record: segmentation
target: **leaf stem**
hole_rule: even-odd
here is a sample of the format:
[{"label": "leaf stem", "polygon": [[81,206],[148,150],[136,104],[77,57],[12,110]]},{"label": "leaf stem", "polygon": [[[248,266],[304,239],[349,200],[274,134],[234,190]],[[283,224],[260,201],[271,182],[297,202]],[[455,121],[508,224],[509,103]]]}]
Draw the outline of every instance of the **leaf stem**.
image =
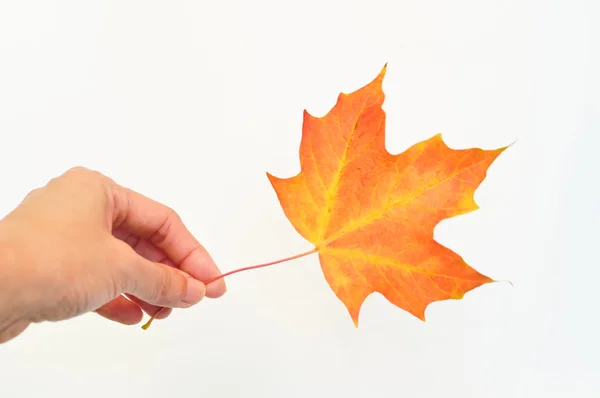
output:
[{"label": "leaf stem", "polygon": [[[245,267],[233,270],[217,276],[203,283],[207,285],[215,281],[230,275],[241,272],[249,270],[261,268],[285,262],[300,258],[317,252],[319,250],[316,248],[312,249],[312,250],[305,252],[289,257],[267,263],[250,266]],[[141,327],[145,330],[148,329],[153,321],[166,307],[162,307]]]}]

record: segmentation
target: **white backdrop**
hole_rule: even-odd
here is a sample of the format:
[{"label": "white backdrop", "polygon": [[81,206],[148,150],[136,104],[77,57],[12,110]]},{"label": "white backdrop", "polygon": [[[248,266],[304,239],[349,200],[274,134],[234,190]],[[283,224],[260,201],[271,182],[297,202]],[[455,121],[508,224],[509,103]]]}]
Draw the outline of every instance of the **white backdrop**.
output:
[{"label": "white backdrop", "polygon": [[373,294],[364,305],[358,330],[324,280],[316,256],[228,277],[228,294],[155,323],[148,331],[112,323],[93,314],[63,323],[34,325],[20,337],[0,347],[0,397],[8,397],[360,397],[597,397],[600,392],[600,329],[597,318],[598,242],[599,99],[597,1],[470,0],[448,1],[118,1],[0,1],[0,214],[7,214],[27,192],[76,164],[96,169],[127,186],[175,208],[224,271],[294,255],[310,248],[286,219],[264,172],[287,178],[299,171],[298,153],[303,108],[320,117],[332,107],[340,91],[349,92],[369,82],[388,61],[385,82],[388,149],[394,154],[439,132],[451,147],[495,148],[517,141],[494,163],[475,197],[481,210],[440,223],[434,235],[482,273],[514,282],[487,285],[467,294],[463,300],[431,304],[425,324]]}]

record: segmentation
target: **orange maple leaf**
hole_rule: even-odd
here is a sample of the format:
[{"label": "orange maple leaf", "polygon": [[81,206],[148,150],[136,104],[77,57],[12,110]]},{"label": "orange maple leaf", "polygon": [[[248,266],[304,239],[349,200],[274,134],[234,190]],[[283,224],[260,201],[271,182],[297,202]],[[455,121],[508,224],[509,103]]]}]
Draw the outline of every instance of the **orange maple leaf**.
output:
[{"label": "orange maple leaf", "polygon": [[[422,320],[427,306],[434,301],[462,298],[466,292],[494,280],[469,267],[459,255],[435,241],[433,237],[434,228],[442,220],[476,210],[474,192],[483,180],[490,165],[507,147],[492,150],[472,149],[456,150],[447,147],[439,134],[415,145],[398,155],[392,155],[385,148],[385,113],[382,109],[384,98],[382,83],[386,70],[386,66],[372,82],[350,94],[341,94],[332,110],[320,119],[305,112],[300,149],[301,173],[285,180],[267,173],[285,214],[299,234],[316,246],[312,250],[277,261],[236,269],[207,280],[205,284],[239,272],[269,266],[302,257],[312,253],[318,253],[323,273],[332,290],[347,308],[356,326],[362,304],[371,293],[379,292],[391,302]],[[163,309],[159,309],[142,328],[146,330]]]},{"label": "orange maple leaf", "polygon": [[493,280],[472,268],[457,254],[434,240],[434,227],[442,220],[476,210],[474,192],[483,180],[490,165],[507,147],[491,150],[474,148],[459,150],[448,148],[439,134],[415,145],[398,155],[392,155],[385,148],[385,113],[382,108],[384,97],[382,86],[387,64],[378,76],[369,84],[349,94],[340,94],[334,108],[321,118],[311,116],[305,109],[300,148],[301,172],[294,177],[283,179],[267,173],[285,214],[298,233],[314,245],[326,280],[335,294],[346,306],[357,327],[361,305],[370,294],[379,292],[392,303],[424,321],[426,307],[432,302],[449,299],[460,299],[467,292]]}]

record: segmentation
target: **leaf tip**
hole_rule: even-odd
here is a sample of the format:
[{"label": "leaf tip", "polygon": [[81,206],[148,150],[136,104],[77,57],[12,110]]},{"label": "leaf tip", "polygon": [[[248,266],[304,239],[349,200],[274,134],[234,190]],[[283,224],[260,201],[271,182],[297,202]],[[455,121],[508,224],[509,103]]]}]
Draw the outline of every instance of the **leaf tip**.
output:
[{"label": "leaf tip", "polygon": [[418,310],[412,309],[414,310],[410,311],[409,312],[418,319],[423,322],[426,322],[426,319],[425,312],[427,308],[431,303],[427,303],[423,308],[419,308]]},{"label": "leaf tip", "polygon": [[274,189],[277,189],[277,185],[283,180],[279,177],[278,177],[267,171],[265,174],[269,182]]},{"label": "leaf tip", "polygon": [[355,328],[358,328],[359,324],[359,310],[357,311],[349,310],[350,315]]},{"label": "leaf tip", "polygon": [[375,81],[380,82],[382,82],[384,77],[385,77],[387,70],[388,63],[386,62],[378,75],[375,79]]},{"label": "leaf tip", "polygon": [[514,145],[517,141],[516,138],[514,141],[509,144],[502,147],[500,147],[494,150],[489,151],[492,152],[493,152],[496,158],[502,154],[505,151]]},{"label": "leaf tip", "polygon": [[381,76],[385,75],[385,74],[387,70],[388,62],[385,62],[385,63],[380,73],[380,75],[383,75]]},{"label": "leaf tip", "polygon": [[[359,91],[367,89],[375,89],[376,91],[380,91],[382,90],[383,80],[386,74],[387,70],[387,61],[379,73],[370,83],[358,90]],[[341,93],[340,97],[345,96],[352,95],[350,94],[345,94]]]}]

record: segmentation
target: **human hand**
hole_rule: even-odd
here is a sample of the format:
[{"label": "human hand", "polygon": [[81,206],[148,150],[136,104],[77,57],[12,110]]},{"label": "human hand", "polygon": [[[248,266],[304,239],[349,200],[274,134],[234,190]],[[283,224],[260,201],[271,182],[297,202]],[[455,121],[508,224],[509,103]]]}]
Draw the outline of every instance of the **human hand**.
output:
[{"label": "human hand", "polygon": [[227,290],[222,278],[205,286],[202,282],[220,275],[220,271],[206,251],[191,234],[173,210],[119,185],[104,175],[79,166],[52,180],[45,186],[30,193],[18,207],[0,222],[0,343],[9,340],[24,331],[31,322],[65,320],[93,310],[107,319],[129,325],[136,324],[141,321],[144,312],[153,315],[162,307],[166,307],[157,318],[162,319],[169,315],[171,308],[187,308],[205,297],[218,298]]}]

